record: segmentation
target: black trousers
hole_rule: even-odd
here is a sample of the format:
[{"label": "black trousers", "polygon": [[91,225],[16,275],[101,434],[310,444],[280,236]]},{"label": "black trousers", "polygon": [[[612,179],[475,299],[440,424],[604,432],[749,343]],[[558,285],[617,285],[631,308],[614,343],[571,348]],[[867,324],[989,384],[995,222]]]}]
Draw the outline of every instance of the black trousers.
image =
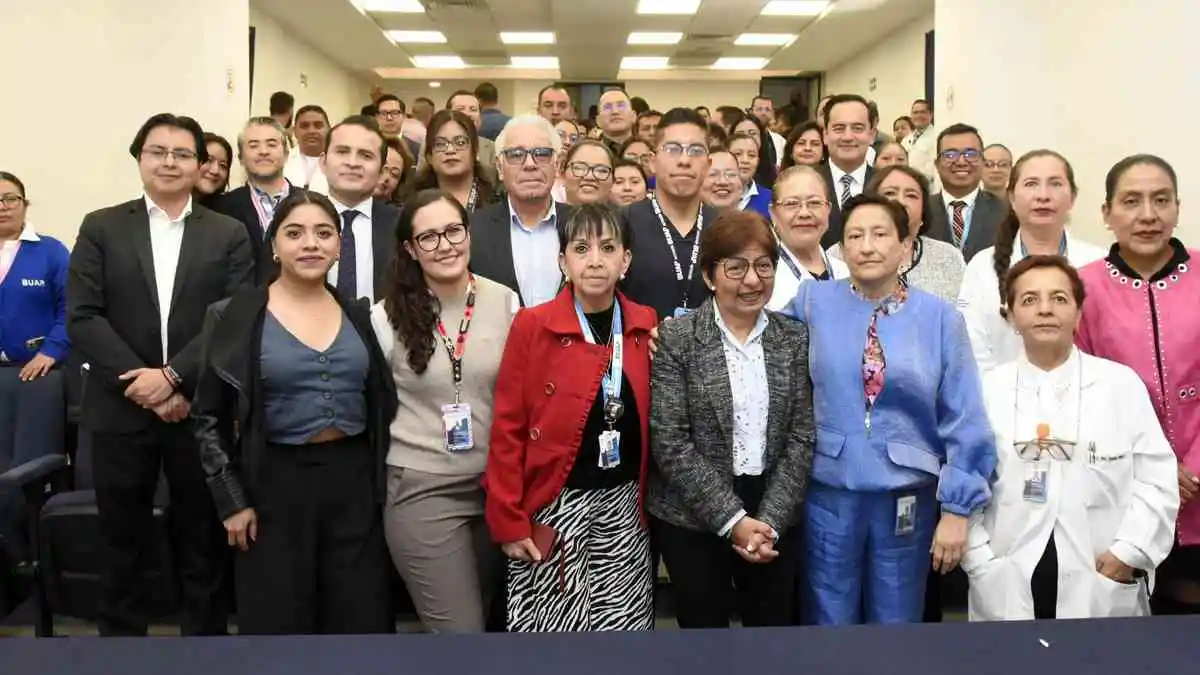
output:
[{"label": "black trousers", "polygon": [[1059,575],[1056,546],[1054,537],[1052,533],[1042,557],[1033,570],[1030,582],[1034,608],[1034,619],[1056,619]]},{"label": "black trousers", "polygon": [[146,563],[151,559],[154,536],[152,513],[160,472],[166,475],[170,495],[169,522],[175,569],[182,601],[181,631],[183,635],[222,635],[227,631],[228,595],[224,590],[228,557],[223,530],[217,518],[189,423],[166,424],[157,420],[146,429],[131,434],[93,433],[93,474],[105,560],[97,624],[102,636],[145,636],[149,620],[145,590]]},{"label": "black trousers", "polygon": [[1174,597],[1174,586],[1178,583],[1200,583],[1200,545],[1184,546],[1176,542],[1171,552],[1156,571],[1157,581],[1151,600],[1152,613],[1156,615],[1200,615],[1200,604],[1182,602]]},{"label": "black trousers", "polygon": [[382,505],[376,501],[377,461],[364,435],[311,445],[267,445],[250,491],[257,517],[257,539],[249,544],[249,551],[237,553],[235,568],[239,634],[360,634],[394,632],[389,571],[391,563],[383,534]]},{"label": "black trousers", "polygon": [[[797,562],[798,539],[795,527],[783,534],[777,545],[780,556],[770,563],[756,564],[747,562],[734,551],[730,540],[712,533],[683,528],[653,518],[652,527],[658,548],[669,572],[679,627],[684,629],[728,627],[732,610],[736,608],[745,627],[784,626],[794,624],[796,615],[794,604]],[[753,516],[762,498],[765,480],[760,477],[740,477],[735,479],[735,492],[742,500],[747,512]]]}]

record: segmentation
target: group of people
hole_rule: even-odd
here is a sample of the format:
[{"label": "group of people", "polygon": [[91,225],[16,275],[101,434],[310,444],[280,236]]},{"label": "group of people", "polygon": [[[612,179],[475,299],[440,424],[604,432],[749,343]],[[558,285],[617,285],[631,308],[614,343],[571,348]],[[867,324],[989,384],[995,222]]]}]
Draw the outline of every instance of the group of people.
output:
[{"label": "group of people", "polygon": [[656,563],[665,564],[680,627],[856,624],[922,621],[941,576],[961,567],[969,578],[972,620],[1130,616],[1200,609],[1200,459],[1194,352],[1187,341],[1200,329],[1188,250],[1175,237],[1179,199],[1174,169],[1154,155],[1131,155],[1109,171],[1102,216],[1117,240],[1106,253],[1067,232],[1077,190],[1070,162],[1051,150],[1030,151],[1012,163],[1003,195],[982,189],[986,150],[979,130],[959,123],[934,132],[928,102],[916,101],[903,156],[932,154],[931,175],[879,140],[877,109],[856,94],[831,96],[819,103],[815,130],[802,123],[777,145],[767,105],[718,110],[720,122],[680,107],[641,121],[624,91],[605,92],[598,105],[601,138],[584,140],[548,86],[534,115],[516,115],[487,140],[478,95],[459,91],[427,119],[414,178],[400,100],[381,95],[374,112],[332,125],[319,107],[249,120],[236,141],[247,184],[227,192],[231,147],[185,116],[154,115],[130,144],[145,190],[140,198],[87,215],[72,250],[32,230],[24,184],[0,172],[1,360],[34,382],[74,351],[86,367],[81,424],[91,436],[106,567],[99,624],[105,636],[146,633],[142,579],[154,488],[161,469],[170,485],[186,635],[227,631],[230,548],[240,633],[387,632],[394,629],[390,574],[398,572],[425,628],[434,632],[640,630],[654,627]]}]

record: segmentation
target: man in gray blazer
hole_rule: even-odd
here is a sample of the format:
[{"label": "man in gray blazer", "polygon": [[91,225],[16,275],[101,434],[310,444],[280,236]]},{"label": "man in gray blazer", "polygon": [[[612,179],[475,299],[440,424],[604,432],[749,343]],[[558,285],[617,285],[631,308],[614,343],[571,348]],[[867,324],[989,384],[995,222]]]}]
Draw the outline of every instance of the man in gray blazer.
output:
[{"label": "man in gray blazer", "polygon": [[941,131],[937,139],[937,167],[943,191],[932,195],[927,216],[926,236],[953,244],[962,251],[964,260],[969,262],[976,253],[994,245],[999,225],[1008,213],[1008,207],[1004,201],[981,188],[983,142],[977,128],[964,124],[954,124]]}]

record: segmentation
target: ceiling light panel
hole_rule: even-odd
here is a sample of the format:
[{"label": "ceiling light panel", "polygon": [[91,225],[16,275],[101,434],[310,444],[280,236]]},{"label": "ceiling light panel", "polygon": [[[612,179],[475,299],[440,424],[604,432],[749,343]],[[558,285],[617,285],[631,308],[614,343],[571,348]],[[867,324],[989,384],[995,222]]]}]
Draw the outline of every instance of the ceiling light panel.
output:
[{"label": "ceiling light panel", "polygon": [[555,44],[556,38],[554,32],[501,32],[499,35],[501,43],[513,45],[546,45]]},{"label": "ceiling light panel", "polygon": [[750,33],[743,33],[737,37],[734,43],[737,46],[784,46],[790,44],[798,36],[791,34]]},{"label": "ceiling light panel", "polygon": [[827,9],[831,3],[827,0],[771,0],[762,10],[761,15],[766,16],[818,16]]},{"label": "ceiling light panel", "polygon": [[385,33],[394,43],[401,44],[447,44],[447,39],[444,34],[438,31],[396,30],[390,30]]},{"label": "ceiling light panel", "polygon": [[623,70],[647,70],[666,69],[669,64],[669,57],[661,57],[657,56],[649,57],[642,56],[632,57],[627,56],[622,59],[620,67]]},{"label": "ceiling light panel", "polygon": [[702,0],[639,0],[637,7],[637,14],[644,15],[692,15],[696,13]]},{"label": "ceiling light panel", "polygon": [[458,69],[465,68],[466,65],[462,58],[456,55],[415,55],[411,57],[414,66],[418,68],[439,69]]},{"label": "ceiling light panel", "polygon": [[677,44],[683,39],[683,32],[634,32],[629,34],[626,44],[635,45],[670,45]]},{"label": "ceiling light panel", "polygon": [[425,8],[419,0],[350,0],[363,11],[379,13],[425,13]]}]

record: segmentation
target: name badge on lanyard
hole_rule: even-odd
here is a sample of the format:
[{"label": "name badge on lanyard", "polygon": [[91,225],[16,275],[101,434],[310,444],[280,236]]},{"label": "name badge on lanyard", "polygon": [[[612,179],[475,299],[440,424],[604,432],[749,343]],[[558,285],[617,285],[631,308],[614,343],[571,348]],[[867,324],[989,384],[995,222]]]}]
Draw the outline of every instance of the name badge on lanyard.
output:
[{"label": "name badge on lanyard", "polygon": [[655,195],[651,192],[649,200],[656,216],[660,222],[663,234],[672,258],[677,284],[682,286],[681,301],[673,312],[673,317],[678,318],[690,314],[693,310],[689,305],[690,286],[694,275],[700,246],[699,242],[703,227],[703,205],[698,212],[694,240],[691,252],[690,262],[686,275],[680,262],[674,241],[667,221]]},{"label": "name badge on lanyard", "polygon": [[[823,280],[815,275],[806,270],[802,270],[798,264],[793,260],[790,252],[781,250],[780,258],[789,268],[798,281],[803,282],[806,277],[816,280]],[[821,258],[826,270],[826,277],[833,280],[833,270],[826,253],[821,250]]]},{"label": "name badge on lanyard", "polygon": [[463,377],[462,367],[467,336],[473,315],[476,296],[476,282],[472,275],[469,279],[464,314],[460,322],[457,338],[452,341],[440,316],[437,322],[437,329],[452,366],[452,374],[455,391],[455,402],[441,407],[444,443],[446,450],[453,454],[466,452],[474,449],[473,428],[473,420],[470,404],[461,401],[461,389]]},{"label": "name badge on lanyard", "polygon": [[[621,465],[620,444],[620,432],[613,428],[624,414],[624,405],[621,398],[623,363],[623,350],[622,315],[619,303],[614,299],[613,315],[611,331],[611,357],[608,371],[602,380],[601,387],[604,418],[607,429],[600,434],[598,464],[599,468],[606,470],[617,468]],[[598,337],[593,332],[580,303],[576,299],[575,307],[581,330],[588,344],[598,344]]]}]

